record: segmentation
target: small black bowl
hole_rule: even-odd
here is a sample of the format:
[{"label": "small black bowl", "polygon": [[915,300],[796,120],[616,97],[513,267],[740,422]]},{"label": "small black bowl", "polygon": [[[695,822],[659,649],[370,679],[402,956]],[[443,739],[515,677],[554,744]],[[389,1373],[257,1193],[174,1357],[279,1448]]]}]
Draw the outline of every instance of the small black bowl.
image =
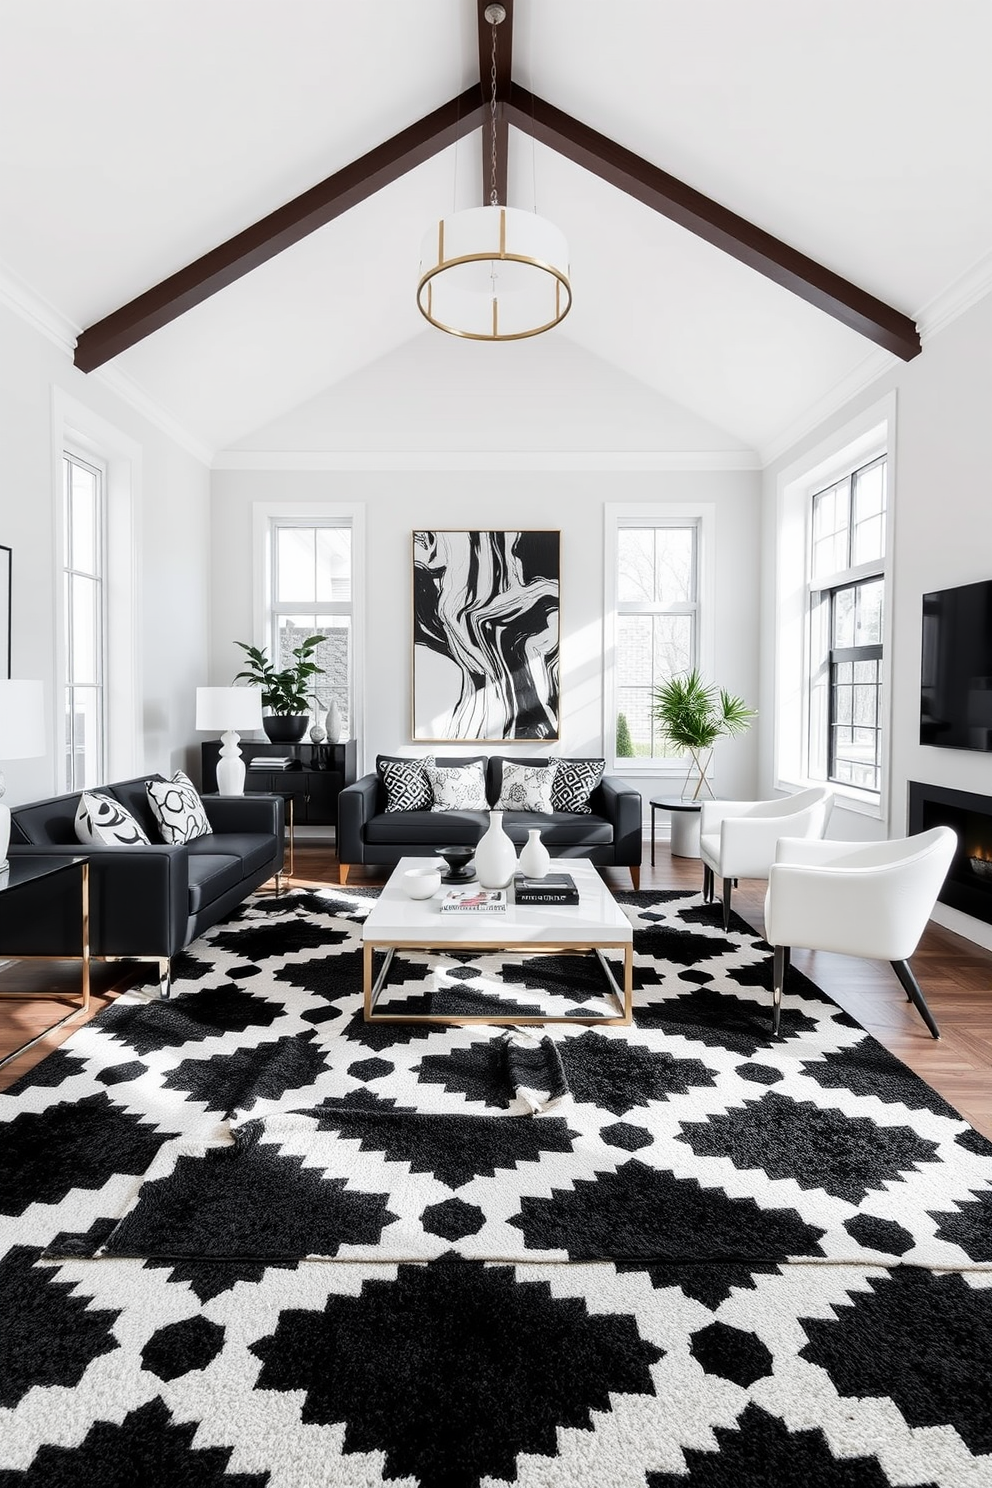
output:
[{"label": "small black bowl", "polygon": [[462,884],[475,881],[476,875],[472,862],[475,854],[475,847],[460,845],[434,849],[438,854],[443,857],[448,866],[448,872],[442,875],[442,883]]}]

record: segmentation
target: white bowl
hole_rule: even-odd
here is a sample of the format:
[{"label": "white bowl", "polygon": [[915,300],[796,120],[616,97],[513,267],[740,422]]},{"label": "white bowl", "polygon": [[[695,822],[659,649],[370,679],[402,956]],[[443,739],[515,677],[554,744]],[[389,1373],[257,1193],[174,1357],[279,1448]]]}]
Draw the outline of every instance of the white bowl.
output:
[{"label": "white bowl", "polygon": [[415,899],[428,899],[440,888],[441,880],[440,870],[435,866],[405,870],[403,877],[403,887],[408,896]]}]

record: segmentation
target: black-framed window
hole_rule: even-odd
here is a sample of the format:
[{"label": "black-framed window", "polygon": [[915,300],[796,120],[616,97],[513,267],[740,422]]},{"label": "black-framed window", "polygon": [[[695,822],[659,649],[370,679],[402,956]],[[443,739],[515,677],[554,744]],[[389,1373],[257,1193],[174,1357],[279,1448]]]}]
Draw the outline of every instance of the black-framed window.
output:
[{"label": "black-framed window", "polygon": [[827,778],[832,782],[849,785],[878,793],[881,787],[882,695],[882,621],[884,598],[884,580],[880,577],[830,590],[829,711],[828,756]]},{"label": "black-framed window", "polygon": [[888,461],[882,454],[814,493],[811,500],[810,604],[809,775],[878,795],[882,790],[883,750],[883,647],[885,592],[884,562],[886,535]]}]

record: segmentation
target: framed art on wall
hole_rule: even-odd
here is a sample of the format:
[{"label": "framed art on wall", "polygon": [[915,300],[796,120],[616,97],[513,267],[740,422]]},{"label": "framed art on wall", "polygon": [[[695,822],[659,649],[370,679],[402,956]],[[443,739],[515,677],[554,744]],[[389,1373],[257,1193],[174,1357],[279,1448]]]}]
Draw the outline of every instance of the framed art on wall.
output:
[{"label": "framed art on wall", "polygon": [[11,677],[11,663],[12,659],[11,642],[12,608],[11,603],[11,585],[12,551],[9,547],[0,545],[0,677],[7,678]]},{"label": "framed art on wall", "polygon": [[413,621],[412,732],[414,740],[498,742],[557,740],[560,726],[559,631],[560,532],[552,530],[471,530],[417,531],[413,532]]}]

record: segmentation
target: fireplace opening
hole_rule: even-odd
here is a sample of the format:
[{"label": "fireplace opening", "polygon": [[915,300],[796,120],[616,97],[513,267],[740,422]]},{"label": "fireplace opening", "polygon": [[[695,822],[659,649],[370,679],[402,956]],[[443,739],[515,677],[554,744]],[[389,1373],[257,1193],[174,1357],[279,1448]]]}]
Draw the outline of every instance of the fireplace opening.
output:
[{"label": "fireplace opening", "polygon": [[914,834],[942,825],[950,826],[958,836],[958,846],[943,886],[938,896],[939,901],[992,925],[992,798],[971,793],[910,781],[909,792],[909,832]]}]

